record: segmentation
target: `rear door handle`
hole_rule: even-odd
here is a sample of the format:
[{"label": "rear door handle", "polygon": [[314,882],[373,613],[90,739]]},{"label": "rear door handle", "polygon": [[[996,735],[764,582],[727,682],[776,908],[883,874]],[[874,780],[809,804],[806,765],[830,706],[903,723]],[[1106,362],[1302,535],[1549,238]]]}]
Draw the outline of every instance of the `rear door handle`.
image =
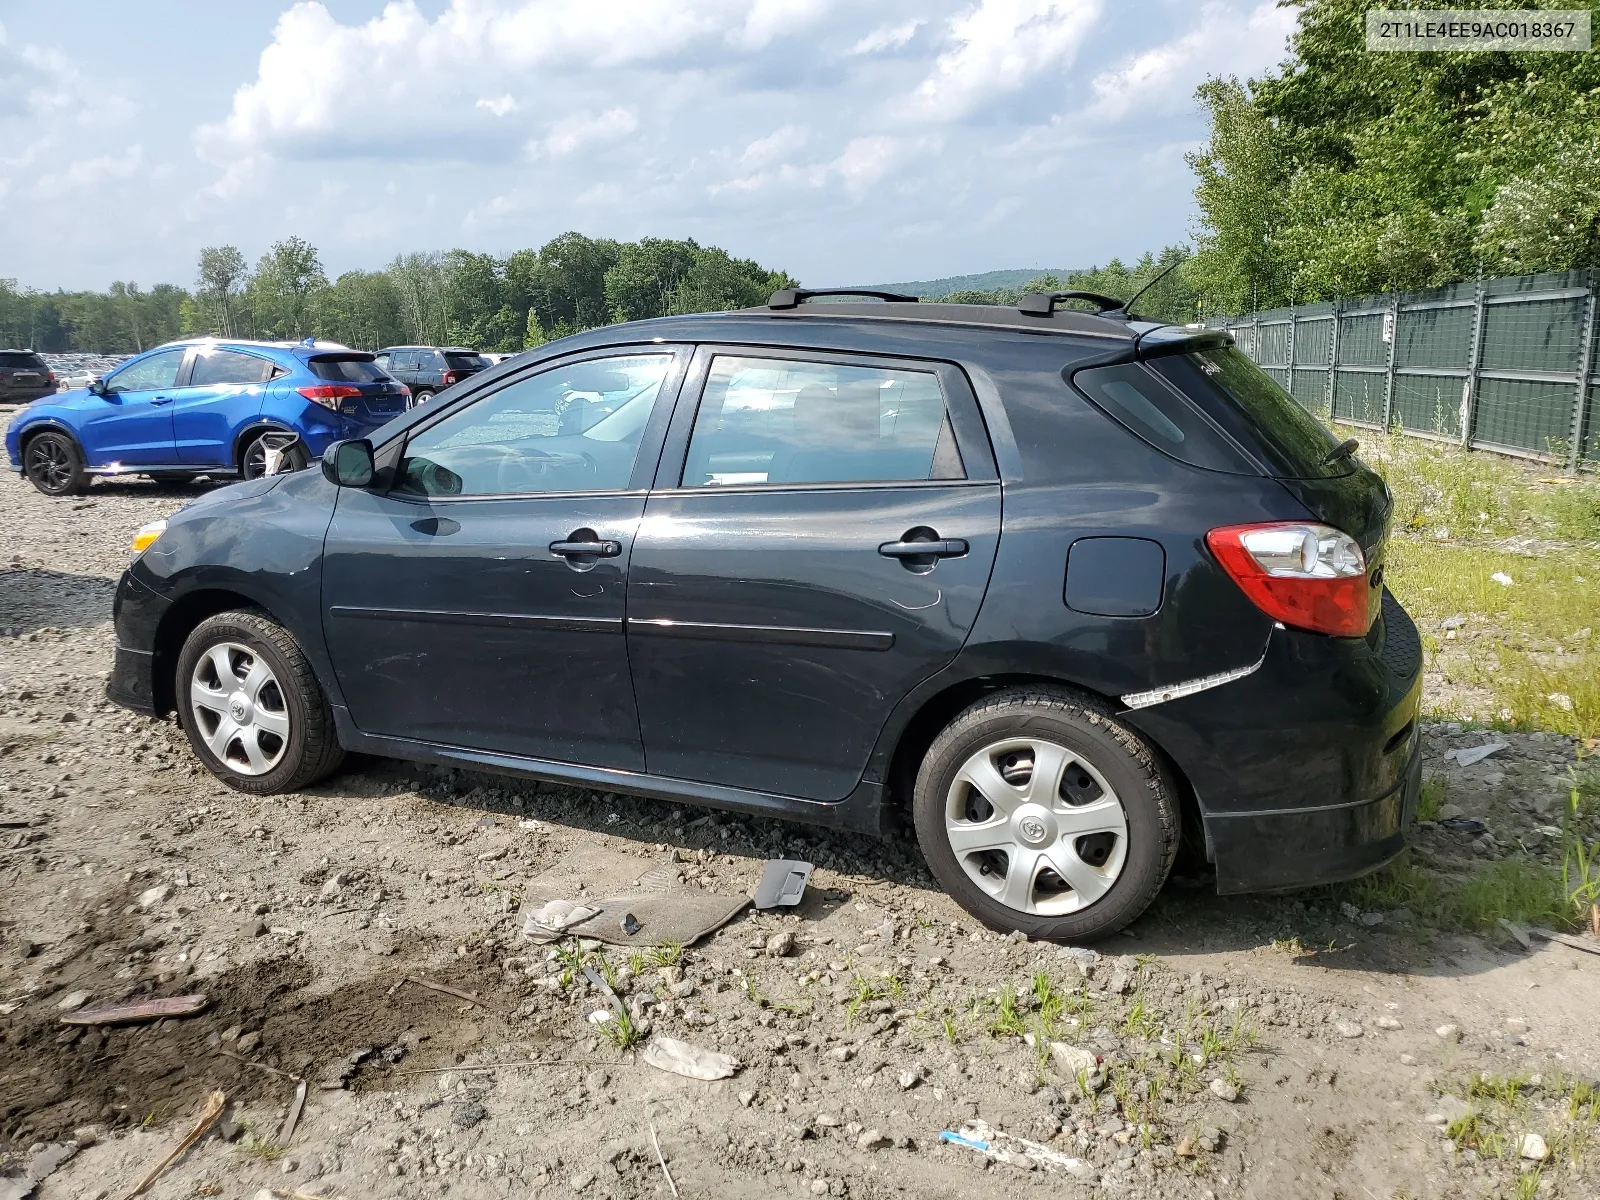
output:
[{"label": "rear door handle", "polygon": [[609,558],[619,556],[622,550],[621,543],[615,540],[553,541],[548,548],[551,553],[564,557],[579,557],[588,556]]},{"label": "rear door handle", "polygon": [[968,552],[968,542],[962,539],[946,539],[926,541],[899,541],[882,544],[878,549],[879,554],[887,557],[900,558],[936,557],[940,558],[965,556]]}]

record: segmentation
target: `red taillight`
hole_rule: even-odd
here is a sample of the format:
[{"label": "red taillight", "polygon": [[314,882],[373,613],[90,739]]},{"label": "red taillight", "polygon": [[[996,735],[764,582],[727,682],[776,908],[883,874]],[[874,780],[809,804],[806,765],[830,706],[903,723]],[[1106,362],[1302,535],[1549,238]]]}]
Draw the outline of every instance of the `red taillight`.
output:
[{"label": "red taillight", "polygon": [[362,393],[359,388],[348,384],[323,384],[299,387],[297,390],[303,397],[331,410],[338,410],[340,400],[359,397]]},{"label": "red taillight", "polygon": [[444,386],[450,386],[456,383],[458,379],[458,375],[456,371],[448,370],[442,373],[442,381]]},{"label": "red taillight", "polygon": [[57,377],[53,371],[47,371],[47,382],[52,385],[57,384]]},{"label": "red taillight", "polygon": [[1338,636],[1365,636],[1371,622],[1365,557],[1358,543],[1337,529],[1316,523],[1264,523],[1217,528],[1208,533],[1206,541],[1215,557],[1251,601],[1266,614],[1288,626]]}]

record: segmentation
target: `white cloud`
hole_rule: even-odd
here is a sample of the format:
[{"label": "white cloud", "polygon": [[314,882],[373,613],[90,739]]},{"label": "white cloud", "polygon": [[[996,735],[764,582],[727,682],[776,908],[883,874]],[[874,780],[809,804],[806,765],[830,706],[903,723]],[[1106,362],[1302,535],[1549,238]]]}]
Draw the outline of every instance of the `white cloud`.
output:
[{"label": "white cloud", "polygon": [[1102,16],[1103,0],[981,0],[977,7],[949,22],[953,47],[941,55],[910,98],[910,111],[925,118],[940,121],[959,119],[997,95],[1016,92],[1043,73],[1070,65],[1083,41]]},{"label": "white cloud", "polygon": [[616,141],[635,131],[638,127],[637,117],[631,109],[619,107],[597,114],[577,113],[556,122],[544,139],[529,144],[529,152],[536,157],[541,154],[557,157],[569,154],[586,145]]},{"label": "white cloud", "polygon": [[75,193],[81,193],[100,186],[134,177],[144,165],[144,152],[142,144],[134,144],[122,151],[69,162],[63,170],[46,172],[35,180],[34,189],[35,195],[47,199]]},{"label": "white cloud", "polygon": [[489,112],[496,117],[503,117],[517,109],[518,105],[516,99],[509,94],[493,99],[480,98],[475,103],[475,107]]},{"label": "white cloud", "polygon": [[1084,115],[1101,119],[1122,119],[1138,110],[1166,112],[1191,104],[1195,87],[1210,75],[1253,75],[1275,65],[1286,55],[1288,38],[1295,26],[1298,11],[1267,0],[1242,13],[1239,6],[1211,0],[1195,15],[1191,29],[1166,43],[1135,53],[1112,69],[1097,74],[1091,84],[1095,99]]},{"label": "white cloud", "polygon": [[788,157],[803,147],[809,138],[809,132],[804,126],[786,125],[765,136],[751,141],[745,148],[738,160],[739,166],[747,170],[760,169]]},{"label": "white cloud", "polygon": [[856,42],[849,52],[853,55],[871,55],[905,46],[915,35],[918,29],[927,22],[914,19],[898,24],[877,28]]}]

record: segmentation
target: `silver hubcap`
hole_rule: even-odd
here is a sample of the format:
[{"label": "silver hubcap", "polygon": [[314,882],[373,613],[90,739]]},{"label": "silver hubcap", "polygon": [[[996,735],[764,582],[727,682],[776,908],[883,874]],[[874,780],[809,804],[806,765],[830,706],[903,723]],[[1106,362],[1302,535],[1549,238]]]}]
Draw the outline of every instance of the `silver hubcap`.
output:
[{"label": "silver hubcap", "polygon": [[190,702],[199,730],[211,753],[235,772],[253,776],[267,773],[280,762],[288,744],[290,725],[285,700],[276,677],[261,656],[239,643],[223,643],[210,647],[195,666],[190,685]]},{"label": "silver hubcap", "polygon": [[1059,744],[1033,739],[1009,739],[991,744],[971,756],[959,769],[946,797],[946,832],[953,852],[970,879],[999,903],[1022,914],[1057,917],[1079,911],[1098,901],[1118,879],[1126,860],[1127,828],[1123,804],[1101,774],[1087,761]]}]

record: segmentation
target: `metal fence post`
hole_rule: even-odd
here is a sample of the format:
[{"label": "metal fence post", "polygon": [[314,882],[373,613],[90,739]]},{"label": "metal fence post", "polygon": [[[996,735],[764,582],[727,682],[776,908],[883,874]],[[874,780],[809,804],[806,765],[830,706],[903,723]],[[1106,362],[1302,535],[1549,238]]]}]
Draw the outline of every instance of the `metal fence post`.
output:
[{"label": "metal fence post", "polygon": [[1464,391],[1460,413],[1461,432],[1460,439],[1463,446],[1471,445],[1480,380],[1479,375],[1485,317],[1485,306],[1486,292],[1484,281],[1481,274],[1475,284],[1472,332],[1467,366],[1468,374],[1464,386]]},{"label": "metal fence post", "polygon": [[1385,432],[1390,431],[1398,341],[1399,293],[1392,293],[1387,315],[1390,336],[1386,355],[1384,388],[1382,406],[1381,426]]},{"label": "metal fence post", "polygon": [[1330,332],[1327,377],[1325,381],[1325,402],[1329,420],[1333,419],[1338,359],[1339,336],[1341,326],[1342,298],[1336,298],[1333,302],[1332,327]]},{"label": "metal fence post", "polygon": [[1577,384],[1570,430],[1567,469],[1575,474],[1583,458],[1583,445],[1586,432],[1584,425],[1590,374],[1597,334],[1597,322],[1600,318],[1600,297],[1597,297],[1597,279],[1595,270],[1591,267],[1587,272],[1588,295],[1585,302],[1586,312],[1577,368]]},{"label": "metal fence post", "polygon": [[1287,334],[1286,363],[1285,375],[1286,389],[1293,397],[1294,379],[1294,349],[1296,337],[1296,312],[1295,307],[1292,303],[1289,307],[1289,325]]}]

